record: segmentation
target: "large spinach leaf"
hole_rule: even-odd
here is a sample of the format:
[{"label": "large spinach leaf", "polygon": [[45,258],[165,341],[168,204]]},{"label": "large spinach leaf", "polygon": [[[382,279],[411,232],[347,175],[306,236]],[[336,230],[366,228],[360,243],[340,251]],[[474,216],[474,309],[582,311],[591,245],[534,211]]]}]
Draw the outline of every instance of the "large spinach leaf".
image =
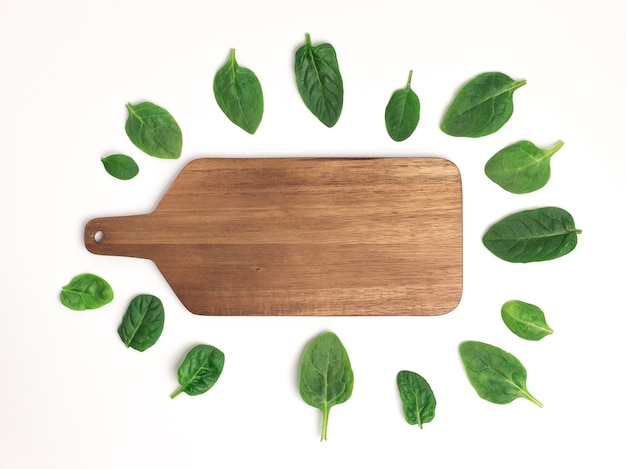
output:
[{"label": "large spinach leaf", "polygon": [[70,309],[80,311],[98,308],[112,301],[114,296],[113,290],[107,281],[100,277],[89,273],[83,273],[72,278],[68,285],[64,286],[60,294],[60,299],[61,303]]},{"label": "large spinach leaf", "polygon": [[228,60],[217,72],[213,84],[214,96],[220,108],[232,122],[250,134],[254,134],[260,124],[264,109],[264,103],[261,85],[257,77],[253,71],[238,64],[235,57],[235,49],[231,49]]},{"label": "large spinach leaf", "polygon": [[157,342],[163,330],[164,324],[164,309],[160,299],[152,295],[142,294],[133,298],[128,307],[121,324],[118,329],[118,334],[126,347],[131,347],[139,351],[145,351]]},{"label": "large spinach leaf", "polygon": [[128,116],[125,127],[126,132],[132,143],[145,153],[155,157],[167,159],[179,159],[182,149],[182,132],[177,122],[167,110],[150,102],[142,102],[135,105],[127,103]]},{"label": "large spinach leaf", "polygon": [[483,243],[493,254],[502,259],[510,262],[523,263],[550,260],[566,255],[576,247],[578,234],[582,232],[576,228],[572,216],[566,211],[557,207],[545,207],[520,212],[510,215],[492,225],[485,234],[483,238]]},{"label": "large spinach leaf", "polygon": [[420,429],[423,428],[423,424],[432,421],[435,415],[436,401],[434,394],[429,384],[423,377],[416,373],[408,370],[403,370],[398,373],[397,378],[397,384],[400,396],[403,403],[404,413],[406,421],[411,425],[418,425]]},{"label": "large spinach leaf", "polygon": [[332,406],[343,403],[349,399],[353,391],[354,377],[349,358],[346,350],[337,336],[331,332],[327,332],[318,336],[309,342],[305,348],[299,368],[299,391],[304,402],[321,410],[322,418],[321,441],[326,440],[329,413]]},{"label": "large spinach leaf", "polygon": [[560,141],[553,147],[545,150],[539,148],[532,142],[523,140],[506,147],[494,154],[487,162],[485,166],[485,174],[494,182],[509,192],[520,194],[533,192],[545,186],[549,179],[551,173],[550,164],[551,158],[562,146],[564,142]]},{"label": "large spinach leaf", "polygon": [[307,108],[327,127],[333,127],[339,119],[343,105],[343,83],[334,47],[327,42],[313,47],[310,36],[307,32],[305,44],[298,48],[295,55],[295,72],[297,88]]},{"label": "large spinach leaf", "polygon": [[420,102],[418,97],[411,87],[412,71],[411,70],[405,87],[394,92],[391,97],[385,111],[385,118],[386,128],[389,135],[394,141],[402,141],[410,137],[418,125],[420,114]]},{"label": "large spinach leaf", "polygon": [[548,335],[552,334],[553,330],[547,324],[543,311],[535,305],[517,300],[510,300],[503,304],[501,311],[501,316],[505,324],[513,333],[522,338],[528,340],[537,341]]},{"label": "large spinach leaf", "polygon": [[217,381],[223,369],[225,357],[222,351],[210,345],[200,344],[192,348],[186,355],[178,370],[178,380],[180,387],[169,396],[174,398],[183,392],[191,396],[202,394],[209,390]]},{"label": "large spinach leaf", "polygon": [[518,359],[511,354],[495,346],[477,341],[465,341],[460,346],[460,354],[470,382],[480,397],[490,402],[500,404],[507,404],[520,397],[525,398],[542,408],[542,403],[529,393],[526,385],[527,371]]},{"label": "large spinach leaf", "polygon": [[526,80],[516,81],[501,72],[487,72],[478,75],[461,87],[446,112],[440,128],[448,135],[462,137],[479,137],[491,134],[500,129],[509,119],[513,112],[513,95],[514,91],[525,84]]}]

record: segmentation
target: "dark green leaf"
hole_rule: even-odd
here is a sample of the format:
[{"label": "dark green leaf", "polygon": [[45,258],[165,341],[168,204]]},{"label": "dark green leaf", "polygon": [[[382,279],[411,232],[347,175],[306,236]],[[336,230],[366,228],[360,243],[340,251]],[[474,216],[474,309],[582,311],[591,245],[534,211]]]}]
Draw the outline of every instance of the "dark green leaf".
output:
[{"label": "dark green leaf", "polygon": [[139,171],[139,168],[135,161],[130,157],[123,154],[113,154],[101,159],[105,169],[111,176],[123,180],[127,180],[131,179],[137,175]]},{"label": "dark green leaf", "polygon": [[328,419],[330,408],[348,400],[352,393],[354,380],[353,373],[347,352],[340,340],[333,332],[327,332],[318,336],[309,342],[305,348],[299,368],[299,391],[304,402],[321,410],[322,414],[322,421],[321,440],[326,440],[327,434]]},{"label": "dark green leaf", "polygon": [[387,131],[390,137],[396,141],[402,141],[410,137],[418,125],[420,114],[420,103],[418,97],[411,88],[412,71],[410,71],[408,81],[406,87],[395,91],[392,95],[385,111],[385,119]]},{"label": "dark green leaf", "polygon": [[62,288],[60,295],[60,300],[62,304],[71,309],[79,311],[98,308],[112,301],[114,295],[111,286],[103,279],[93,274],[86,273],[78,275],[71,279],[70,283]]},{"label": "dark green leaf", "polygon": [[572,216],[563,209],[555,207],[545,207],[537,209],[523,211],[508,216],[491,226],[483,237],[483,243],[493,254],[502,259],[510,262],[523,263],[550,260],[566,255],[576,247],[578,234],[582,232],[576,228]]},{"label": "dark green leaf", "polygon": [[465,84],[459,91],[446,112],[440,128],[447,134],[454,136],[475,138],[491,134],[500,129],[509,119],[513,112],[513,92],[518,88],[524,85],[526,81],[515,81],[500,72],[486,72],[477,76]]},{"label": "dark green leaf", "polygon": [[553,331],[546,322],[544,313],[540,308],[532,304],[516,300],[512,300],[505,303],[501,309],[501,315],[504,322],[509,329],[515,334],[523,339],[535,341],[542,339],[544,337],[553,333]]},{"label": "dark green leaf", "polygon": [[480,397],[490,402],[498,404],[507,404],[518,398],[525,398],[542,408],[541,402],[531,395],[526,386],[527,372],[518,359],[509,353],[495,346],[475,341],[465,341],[460,346],[460,354],[470,382]]},{"label": "dark green leaf", "polygon": [[313,46],[309,34],[306,34],[306,43],[297,50],[295,56],[295,72],[298,91],[308,109],[323,123],[328,127],[333,127],[339,119],[343,104],[343,83],[335,51],[332,45],[327,43]]},{"label": "dark green leaf", "polygon": [[135,297],[131,302],[118,329],[118,333],[126,347],[131,347],[139,351],[145,351],[157,342],[162,332],[164,325],[164,309],[162,303],[159,298],[151,295],[143,294]]},{"label": "dark green leaf", "polygon": [[239,127],[251,134],[255,133],[262,119],[264,107],[263,93],[259,80],[251,70],[239,66],[235,58],[235,49],[231,49],[228,60],[215,76],[213,85],[214,95],[219,106],[226,116]]},{"label": "dark green leaf", "polygon": [[411,371],[403,370],[398,373],[397,378],[397,384],[401,399],[403,403],[405,417],[407,422],[412,425],[417,424],[421,430],[423,424],[432,421],[435,415],[436,400],[433,392],[429,384],[423,377],[416,373]]},{"label": "dark green leaf", "polygon": [[176,159],[180,157],[182,149],[182,134],[180,128],[175,120],[169,112],[163,108],[150,102],[142,102],[135,105],[127,104],[128,116],[125,128],[129,138],[138,148],[147,154],[155,157],[167,159]]},{"label": "dark green leaf", "polygon": [[191,396],[202,394],[209,390],[217,381],[224,367],[224,354],[218,349],[209,345],[197,345],[188,352],[178,370],[178,380],[180,387],[169,397],[174,398],[183,392]]},{"label": "dark green leaf", "polygon": [[509,192],[520,194],[533,192],[545,186],[550,177],[550,159],[562,146],[564,142],[560,141],[553,147],[545,150],[539,148],[529,141],[520,141],[501,150],[491,157],[485,165],[485,174],[493,181]]}]

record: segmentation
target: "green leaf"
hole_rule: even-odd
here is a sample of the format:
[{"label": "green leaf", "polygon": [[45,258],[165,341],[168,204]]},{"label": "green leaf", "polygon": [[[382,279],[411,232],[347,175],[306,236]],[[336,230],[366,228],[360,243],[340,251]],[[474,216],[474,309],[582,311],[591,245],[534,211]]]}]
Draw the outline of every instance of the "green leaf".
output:
[{"label": "green leaf", "polygon": [[474,341],[465,341],[460,346],[460,355],[471,384],[482,399],[498,404],[507,404],[518,398],[525,398],[542,408],[542,403],[529,393],[526,385],[527,371],[515,356],[499,348],[485,343]]},{"label": "green leaf", "polygon": [[401,399],[403,403],[405,419],[411,425],[417,424],[421,430],[423,424],[432,421],[435,415],[436,400],[433,392],[429,384],[423,377],[416,373],[411,371],[403,370],[398,373],[397,378],[397,384]]},{"label": "green leaf", "polygon": [[139,171],[139,168],[135,161],[129,156],[122,154],[113,154],[101,159],[105,169],[110,175],[118,179],[125,180],[131,179],[137,175]]},{"label": "green leaf", "polygon": [[188,352],[178,370],[178,380],[180,387],[169,397],[174,398],[183,392],[191,396],[202,394],[209,390],[217,381],[224,367],[224,354],[218,349],[210,345],[201,344],[194,347]]},{"label": "green leaf", "polygon": [[486,248],[498,257],[509,262],[522,263],[551,260],[565,255],[572,251],[577,245],[577,238],[581,231],[576,228],[573,218],[567,211],[556,207],[545,207],[512,214],[497,222],[489,228],[483,238],[483,242]]},{"label": "green leaf", "polygon": [[321,410],[322,414],[322,421],[321,440],[327,440],[328,415],[332,406],[343,403],[348,400],[352,393],[354,381],[353,373],[347,352],[338,337],[333,332],[327,332],[318,336],[309,342],[305,348],[299,368],[299,388],[300,394],[305,403]]},{"label": "green leaf", "polygon": [[135,297],[131,302],[118,329],[118,333],[121,339],[126,346],[143,352],[156,343],[162,333],[164,325],[164,309],[161,300],[153,295],[143,294]]},{"label": "green leaf", "polygon": [[68,285],[64,286],[60,294],[60,300],[63,305],[73,310],[79,311],[99,308],[112,301],[114,296],[113,291],[109,283],[100,277],[89,273],[85,273],[76,276],[72,278]]},{"label": "green leaf", "polygon": [[182,151],[182,134],[180,128],[175,120],[169,112],[163,108],[150,102],[142,102],[135,105],[127,104],[128,116],[125,127],[128,136],[133,144],[150,156],[167,159],[178,159]]},{"label": "green leaf", "polygon": [[239,66],[235,57],[235,49],[231,49],[228,60],[218,71],[214,79],[213,88],[216,101],[223,112],[232,122],[250,134],[254,134],[262,119],[264,108],[264,103],[262,89],[258,78],[251,70]]},{"label": "green leaf", "polygon": [[515,81],[506,75],[499,72],[487,72],[479,75],[468,82],[460,89],[444,116],[441,126],[442,131],[452,136],[467,137],[479,137],[491,134],[500,129],[509,119],[513,112],[513,102],[512,97],[515,90],[524,85],[526,81]]},{"label": "green leaf", "polygon": [[545,186],[550,177],[550,159],[562,146],[564,142],[560,141],[553,147],[545,150],[539,148],[530,141],[520,141],[499,151],[488,160],[485,167],[485,174],[494,182],[509,192],[520,194],[533,192]]},{"label": "green leaf", "polygon": [[405,140],[412,135],[418,124],[420,115],[420,102],[416,94],[411,88],[412,71],[410,71],[408,81],[406,87],[395,91],[392,95],[385,111],[385,119],[387,131],[390,137],[397,142]]},{"label": "green leaf", "polygon": [[512,300],[505,303],[501,309],[501,315],[504,322],[509,329],[515,334],[523,339],[535,341],[542,339],[544,337],[553,333],[553,331],[546,322],[544,313],[540,308],[532,304],[517,300]]},{"label": "green leaf", "polygon": [[339,68],[335,50],[328,42],[313,47],[309,33],[306,33],[306,44],[297,49],[295,56],[295,71],[297,88],[306,106],[317,118],[329,128],[335,125],[341,114],[343,103],[343,83]]}]

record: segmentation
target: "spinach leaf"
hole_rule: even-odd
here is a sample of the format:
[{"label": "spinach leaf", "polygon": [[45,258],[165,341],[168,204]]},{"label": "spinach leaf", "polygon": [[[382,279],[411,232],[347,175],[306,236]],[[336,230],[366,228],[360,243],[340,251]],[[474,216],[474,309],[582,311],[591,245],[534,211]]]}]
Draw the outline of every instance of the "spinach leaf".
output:
[{"label": "spinach leaf", "polygon": [[326,440],[329,413],[331,408],[335,405],[343,403],[349,399],[352,393],[354,380],[353,373],[347,352],[338,337],[333,332],[327,332],[318,336],[309,342],[305,348],[299,368],[299,388],[300,394],[305,403],[321,410],[322,414],[322,420],[321,441]]},{"label": "spinach leaf", "polygon": [[504,148],[491,157],[486,164],[485,173],[491,180],[509,192],[520,194],[533,192],[545,186],[550,177],[550,159],[562,146],[564,142],[560,141],[553,147],[545,150],[539,148],[531,142],[524,140],[513,144]]},{"label": "spinach leaf", "polygon": [[498,347],[477,341],[465,341],[460,346],[460,354],[470,382],[480,397],[490,402],[498,404],[507,404],[518,398],[526,398],[540,407],[544,405],[528,392],[526,384],[527,374],[526,370],[516,357]]},{"label": "spinach leaf", "polygon": [[137,295],[131,302],[118,329],[118,333],[126,347],[131,347],[139,351],[145,351],[157,342],[163,330],[164,324],[164,309],[161,300],[153,295],[144,294],[142,295]]},{"label": "spinach leaf", "polygon": [[195,346],[188,352],[178,370],[178,380],[180,387],[169,397],[174,398],[183,392],[191,396],[202,394],[209,390],[217,381],[223,369],[225,357],[222,351],[210,345],[199,344]]},{"label": "spinach leaf", "polygon": [[575,228],[574,220],[568,212],[560,208],[554,207],[545,207],[520,212],[510,215],[492,225],[483,237],[483,243],[493,254],[502,259],[510,262],[523,263],[550,260],[566,255],[576,247],[578,234],[582,232]]},{"label": "spinach leaf", "polygon": [[214,79],[213,88],[216,101],[223,112],[232,122],[250,134],[254,134],[260,123],[263,115],[264,103],[261,85],[256,75],[249,69],[239,66],[235,57],[235,49],[231,49],[228,60],[218,71]]},{"label": "spinach leaf", "polygon": [[393,93],[387,106],[385,112],[385,119],[387,131],[390,137],[396,141],[402,141],[408,138],[414,131],[418,125],[420,114],[420,102],[417,95],[411,88],[412,71],[411,69],[405,88],[397,90]]},{"label": "spinach leaf", "polygon": [[513,105],[512,96],[514,91],[525,84],[526,80],[516,81],[506,75],[499,72],[487,72],[478,75],[465,84],[458,92],[445,114],[440,128],[447,134],[453,136],[476,138],[494,133],[502,127],[509,119],[513,112]]},{"label": "spinach leaf", "polygon": [[112,289],[108,282],[98,276],[88,273],[84,273],[76,276],[72,278],[68,285],[64,286],[60,294],[60,300],[63,305],[73,310],[81,311],[84,310],[96,309],[107,304],[113,300],[114,294]]},{"label": "spinach leaf", "polygon": [[295,72],[297,88],[306,106],[319,120],[329,128],[335,125],[341,114],[343,103],[343,83],[334,47],[328,43],[312,46],[310,34],[306,33],[306,43],[297,49],[295,56]]},{"label": "spinach leaf", "polygon": [[118,179],[125,180],[131,179],[137,175],[139,171],[139,168],[135,161],[129,156],[122,154],[113,154],[101,159],[105,169],[110,175]]},{"label": "spinach leaf", "polygon": [[417,424],[421,430],[423,424],[432,421],[435,415],[436,400],[433,392],[429,384],[423,377],[416,373],[408,370],[403,370],[398,373],[397,378],[397,384],[401,399],[403,403],[405,419],[411,425]]},{"label": "spinach leaf", "polygon": [[180,128],[175,120],[169,112],[163,108],[150,102],[142,102],[135,105],[127,104],[128,116],[125,127],[126,132],[132,143],[148,155],[166,159],[179,159],[182,149],[182,134]]},{"label": "spinach leaf", "polygon": [[515,334],[523,339],[535,341],[542,339],[544,337],[553,333],[553,331],[546,322],[544,313],[540,308],[532,304],[517,300],[511,300],[503,304],[501,311],[501,315],[504,322],[509,329]]}]

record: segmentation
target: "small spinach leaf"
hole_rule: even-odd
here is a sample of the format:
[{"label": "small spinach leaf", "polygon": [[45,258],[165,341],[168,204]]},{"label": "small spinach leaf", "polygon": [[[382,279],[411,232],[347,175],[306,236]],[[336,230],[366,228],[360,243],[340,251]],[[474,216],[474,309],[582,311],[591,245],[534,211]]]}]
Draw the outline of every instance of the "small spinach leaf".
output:
[{"label": "small spinach leaf", "polygon": [[417,95],[411,88],[412,71],[411,69],[405,88],[397,90],[393,93],[387,106],[385,112],[385,119],[387,131],[390,137],[396,141],[402,141],[410,137],[418,125],[420,114],[420,102]]},{"label": "small spinach leaf", "polygon": [[542,408],[542,403],[529,393],[526,385],[527,371],[517,358],[502,349],[485,343],[474,341],[465,341],[460,346],[460,354],[470,382],[480,397],[490,402],[498,404],[507,404],[520,397],[525,398]]},{"label": "small spinach leaf", "polygon": [[333,127],[339,119],[343,104],[343,83],[334,47],[328,43],[312,46],[310,34],[306,33],[306,43],[297,49],[295,56],[295,72],[297,88],[307,108],[327,127]]},{"label": "small spinach leaf", "polygon": [[101,161],[106,171],[112,176],[118,179],[125,180],[131,179],[137,175],[139,171],[139,168],[135,161],[129,156],[122,154],[113,154],[101,159]]},{"label": "small spinach leaf", "polygon": [[68,285],[64,286],[60,294],[60,300],[62,304],[71,309],[79,311],[98,308],[112,301],[114,296],[113,291],[109,283],[100,277],[89,273],[85,273],[76,276],[72,278]]},{"label": "small spinach leaf", "polygon": [[318,336],[309,342],[305,348],[299,368],[299,388],[300,394],[305,403],[321,410],[322,414],[322,420],[321,441],[326,440],[329,413],[331,408],[335,405],[343,403],[349,399],[352,393],[354,380],[353,373],[347,352],[338,337],[333,332],[327,332]]},{"label": "small spinach leaf", "polygon": [[483,237],[483,242],[486,248],[498,257],[509,262],[522,263],[550,260],[566,255],[576,247],[578,234],[582,232],[576,228],[572,216],[565,210],[555,207],[546,207],[519,212],[510,215],[492,225]]},{"label": "small spinach leaf", "polygon": [[403,403],[405,419],[411,425],[417,424],[421,430],[423,424],[432,421],[435,415],[436,400],[433,392],[429,384],[423,377],[416,373],[408,370],[403,370],[398,373],[397,378],[397,384],[400,396]]},{"label": "small spinach leaf", "polygon": [[179,159],[182,149],[182,133],[178,124],[169,112],[163,108],[150,102],[142,102],[135,105],[127,104],[128,116],[125,127],[126,132],[132,143],[148,155],[166,159]]},{"label": "small spinach leaf", "polygon": [[529,193],[544,187],[548,181],[551,173],[550,164],[551,157],[562,147],[564,142],[560,141],[553,147],[546,150],[541,149],[531,142],[524,140],[513,144],[504,148],[492,156],[485,165],[485,173],[491,180],[509,192],[518,194]]},{"label": "small spinach leaf", "polygon": [[191,396],[202,394],[209,390],[217,381],[223,369],[225,357],[222,351],[210,345],[199,344],[195,346],[188,352],[178,370],[178,380],[180,387],[169,397],[174,398],[183,392]]},{"label": "small spinach leaf", "polygon": [[515,334],[523,339],[535,341],[542,339],[544,337],[553,333],[553,331],[546,322],[544,313],[540,308],[532,304],[517,300],[511,300],[503,304],[501,311],[501,315],[504,322],[509,329]]},{"label": "small spinach leaf", "polygon": [[118,333],[126,347],[131,347],[139,351],[145,351],[157,342],[163,330],[164,324],[164,309],[161,300],[153,295],[144,294],[142,295],[137,295],[131,302],[118,329]]},{"label": "small spinach leaf", "polygon": [[235,57],[235,49],[231,49],[228,60],[218,71],[214,79],[213,88],[215,98],[219,106],[226,116],[235,124],[250,134],[254,134],[260,124],[263,115],[264,103],[261,85],[256,75],[249,69],[239,66]]},{"label": "small spinach leaf", "polygon": [[513,91],[526,84],[526,80],[516,81],[501,72],[487,72],[478,75],[465,84],[458,92],[445,114],[440,128],[447,134],[452,136],[476,138],[494,133],[502,127],[509,119],[513,112]]}]

